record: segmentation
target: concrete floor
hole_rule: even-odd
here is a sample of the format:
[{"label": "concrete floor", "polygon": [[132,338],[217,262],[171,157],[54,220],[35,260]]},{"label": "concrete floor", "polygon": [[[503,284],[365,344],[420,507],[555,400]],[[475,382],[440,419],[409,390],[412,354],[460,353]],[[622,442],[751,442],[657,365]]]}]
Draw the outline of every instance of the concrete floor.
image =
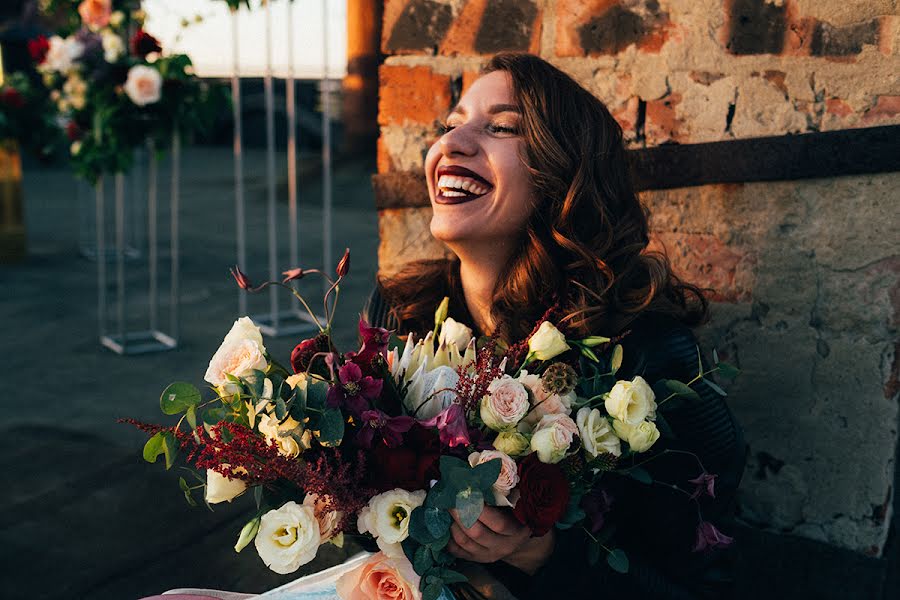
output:
[{"label": "concrete floor", "polygon": [[[222,148],[187,149],[183,163],[181,226],[181,345],[176,351],[121,357],[99,346],[97,331],[96,263],[79,255],[79,238],[92,208],[91,193],[80,193],[71,176],[62,169],[26,168],[24,187],[29,250],[26,263],[0,266],[3,372],[6,390],[0,438],[0,486],[7,491],[0,501],[0,562],[3,566],[2,598],[129,599],[188,585],[258,593],[297,577],[271,574],[250,547],[238,556],[232,548],[253,498],[242,498],[214,511],[188,507],[178,487],[178,474],[144,462],[140,456],[145,435],[116,421],[120,416],[167,423],[158,409],[159,393],[173,380],[188,380],[199,386],[211,355],[238,314],[237,289],[227,270],[235,261],[234,204],[230,150]],[[361,160],[341,163],[334,171],[334,256],[337,261],[346,245],[352,248],[351,274],[342,287],[338,341],[347,349],[355,340],[356,317],[372,285],[376,266],[377,220],[368,176],[376,170],[372,162]],[[267,271],[266,203],[263,153],[251,152],[247,158],[248,272],[255,281],[262,281]],[[321,267],[321,181],[314,157],[301,165],[300,253],[303,267]],[[130,310],[139,317],[146,306],[145,260],[128,261]],[[268,350],[285,364],[299,335],[267,340]],[[286,201],[279,202],[281,267],[287,270]],[[337,550],[322,555],[300,575],[343,559]],[[269,295],[251,298],[250,314],[267,311]],[[318,282],[302,282],[312,302],[322,297]],[[279,196],[285,197],[283,180]]]}]

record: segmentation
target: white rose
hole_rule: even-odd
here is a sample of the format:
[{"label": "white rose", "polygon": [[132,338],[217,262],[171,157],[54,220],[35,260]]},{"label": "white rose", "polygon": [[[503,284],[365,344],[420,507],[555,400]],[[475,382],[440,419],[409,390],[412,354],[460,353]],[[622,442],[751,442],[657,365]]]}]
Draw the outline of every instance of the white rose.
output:
[{"label": "white rose", "polygon": [[459,350],[465,349],[473,336],[473,332],[471,328],[448,317],[442,322],[439,338],[439,345],[454,343]]},{"label": "white rose", "polygon": [[530,440],[524,434],[514,431],[505,431],[499,433],[492,443],[495,449],[508,455],[514,457],[520,456],[526,454],[530,451]]},{"label": "white rose", "polygon": [[574,439],[578,434],[578,429],[576,424],[569,416],[562,414],[545,415],[537,425],[531,439],[531,449],[536,452],[540,461],[546,463],[557,463],[564,458]]},{"label": "white rose", "polygon": [[494,450],[486,450],[479,452],[474,452],[469,455],[468,460],[469,464],[473,467],[495,459],[500,459],[501,463],[501,469],[497,479],[492,488],[494,493],[496,505],[503,506],[513,507],[514,503],[510,501],[509,496],[519,481],[518,468],[514,460],[509,456],[502,452]]},{"label": "white rose", "polygon": [[264,563],[273,571],[280,574],[291,573],[315,558],[320,542],[319,524],[315,517],[313,507],[290,501],[277,510],[272,510],[262,516],[258,533],[255,539],[255,546]]},{"label": "white rose", "polygon": [[546,414],[570,414],[572,405],[577,397],[575,392],[571,391],[562,395],[549,393],[543,386],[541,376],[534,374],[530,374],[527,370],[523,370],[518,378],[531,392],[532,409],[524,418],[520,424],[519,429],[524,432],[530,431]]},{"label": "white rose", "polygon": [[[300,434],[300,423],[289,416],[284,422],[279,424],[279,420],[273,415],[263,414],[260,418],[258,429],[264,435],[266,439],[277,446],[278,452],[284,456],[291,458],[296,458],[300,454],[302,450],[308,449],[308,446],[301,447],[301,443],[294,437],[294,433]],[[303,431],[304,437],[307,432]]]},{"label": "white rose", "polygon": [[321,497],[316,494],[307,494],[304,500],[303,504],[312,507],[316,518],[319,524],[320,536],[320,543],[324,543],[332,539],[336,533],[336,529],[342,518],[342,513],[339,511],[327,510],[328,502],[328,496]]},{"label": "white rose", "polygon": [[549,360],[570,349],[563,334],[549,321],[543,321],[538,330],[529,340],[529,355],[536,360]]},{"label": "white rose", "polygon": [[426,420],[434,417],[447,407],[457,398],[454,391],[459,380],[459,376],[454,368],[447,366],[439,366],[429,371],[425,371],[423,366],[413,376],[404,402],[408,410],[415,413],[415,417],[420,420]]},{"label": "white rose", "polygon": [[642,377],[638,376],[631,381],[617,381],[605,400],[605,408],[609,415],[631,425],[637,425],[647,418],[654,418],[656,409],[655,394],[647,382]]},{"label": "white rose", "polygon": [[113,27],[118,27],[122,25],[125,19],[125,14],[121,11],[114,11],[110,16],[109,24]]},{"label": "white rose", "polygon": [[115,63],[125,54],[126,48],[124,40],[118,35],[108,30],[104,30],[101,35],[102,46],[104,53],[104,60],[109,63]]},{"label": "white rose", "polygon": [[42,66],[43,69],[50,71],[66,72],[72,68],[74,61],[81,57],[84,51],[84,45],[79,41],[71,36],[65,39],[58,36],[52,36],[49,41],[49,47],[45,61]]},{"label": "white rose", "polygon": [[265,370],[267,366],[265,355],[265,350],[259,330],[248,317],[242,317],[236,321],[211,360],[205,375],[204,380],[215,386],[220,387],[224,395],[234,394],[238,389],[228,381],[226,374],[230,374],[236,377],[244,377],[249,375],[255,370]]},{"label": "white rose", "polygon": [[496,431],[501,431],[515,428],[516,424],[528,413],[530,406],[528,393],[522,383],[505,374],[502,378],[492,381],[488,387],[488,394],[482,399],[480,407],[480,414],[485,425]]},{"label": "white rose", "polygon": [[410,516],[414,509],[423,504],[426,494],[424,490],[411,492],[398,488],[377,495],[370,499],[365,515],[361,512],[358,521],[358,526],[362,534],[364,529],[374,535],[381,542],[389,544],[395,544],[407,539]]},{"label": "white rose", "polygon": [[594,458],[603,453],[610,453],[616,456],[621,456],[621,442],[612,429],[606,416],[598,409],[591,409],[584,407],[578,410],[576,417],[576,422],[583,447],[590,458]]},{"label": "white rose", "polygon": [[77,156],[81,151],[83,147],[83,143],[78,140],[71,143],[70,150],[71,156]]},{"label": "white rose", "polygon": [[160,101],[162,89],[162,77],[158,70],[149,66],[141,65],[136,65],[129,70],[126,82],[124,86],[124,91],[129,98],[135,105],[144,106],[155,103]]},{"label": "white rose", "polygon": [[[246,482],[238,478],[230,478],[222,475],[216,471],[208,469],[206,473],[207,477],[205,495],[206,501],[210,504],[220,503],[225,501],[230,502],[236,497],[243,493],[247,488]],[[245,469],[239,467],[234,471],[247,473]]]},{"label": "white rose", "polygon": [[637,452],[644,452],[650,449],[653,445],[660,437],[660,433],[654,423],[649,421],[644,421],[635,426],[619,420],[614,420],[612,425],[617,436],[628,443],[632,451]]}]

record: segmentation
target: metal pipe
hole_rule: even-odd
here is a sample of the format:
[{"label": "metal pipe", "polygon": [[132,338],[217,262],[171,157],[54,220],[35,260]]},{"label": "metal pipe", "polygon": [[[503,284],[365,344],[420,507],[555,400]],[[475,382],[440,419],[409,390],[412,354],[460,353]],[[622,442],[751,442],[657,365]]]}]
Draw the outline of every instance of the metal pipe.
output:
[{"label": "metal pipe", "polygon": [[180,132],[176,125],[172,138],[170,215],[171,223],[170,239],[171,251],[170,329],[169,333],[176,343],[179,338],[179,286],[180,264],[179,227],[180,197],[180,173],[181,141]]},{"label": "metal pipe", "polygon": [[[231,82],[234,127],[233,142],[235,193],[237,264],[241,270],[246,270],[245,207],[245,201],[243,167],[242,118],[240,72],[239,31],[238,9],[231,9],[232,31],[232,58],[233,64]],[[247,315],[247,292],[238,288],[239,302],[239,315]]]},{"label": "metal pipe", "polygon": [[107,312],[106,301],[106,268],[104,218],[105,214],[104,180],[101,176],[95,185],[96,235],[96,256],[98,267],[98,330],[100,339],[106,336],[106,316]]},{"label": "metal pipe", "polygon": [[117,308],[117,325],[120,342],[124,350],[126,345],[125,330],[125,305],[126,301],[124,260],[125,256],[125,215],[124,198],[125,192],[124,177],[123,173],[117,173],[114,180],[115,184],[115,214],[116,262]]},{"label": "metal pipe", "polygon": [[151,332],[158,330],[158,261],[157,206],[158,197],[157,182],[157,165],[155,149],[153,141],[149,139],[148,144],[149,163],[148,170],[148,253],[149,275],[149,328]]},{"label": "metal pipe", "polygon": [[[274,100],[272,56],[272,35],[271,2],[265,2],[265,51],[266,59],[264,79],[264,94],[265,100],[267,145],[266,158],[267,210],[268,232],[269,278],[275,281],[278,277],[276,202],[276,187]],[[279,288],[275,286],[270,286],[270,323],[273,330],[278,331],[279,327]]]},{"label": "metal pipe", "polygon": [[[289,268],[299,267],[298,218],[297,136],[296,131],[296,107],[294,69],[293,10],[293,1],[288,1],[287,6],[287,50],[288,54],[286,84],[287,140],[288,211],[289,245]],[[292,304],[295,311],[300,312],[301,307],[296,299]]]},{"label": "metal pipe", "polygon": [[[332,181],[331,152],[330,101],[328,95],[328,75],[329,71],[328,58],[328,5],[327,0],[322,0],[323,20],[323,72],[321,85],[322,101],[322,127],[323,131],[322,144],[323,209],[323,257],[324,269],[328,270],[333,268],[332,243]],[[327,289],[327,283],[323,286]]]}]

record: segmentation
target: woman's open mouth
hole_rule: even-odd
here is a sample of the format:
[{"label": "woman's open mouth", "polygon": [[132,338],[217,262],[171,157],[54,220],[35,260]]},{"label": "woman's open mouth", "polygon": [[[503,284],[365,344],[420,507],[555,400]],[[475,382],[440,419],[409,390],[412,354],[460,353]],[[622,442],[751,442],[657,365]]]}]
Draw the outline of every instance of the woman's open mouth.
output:
[{"label": "woman's open mouth", "polygon": [[438,167],[436,175],[437,179],[436,186],[435,202],[442,204],[457,204],[467,202],[483,196],[492,190],[494,186],[483,177],[468,169],[457,165]]}]

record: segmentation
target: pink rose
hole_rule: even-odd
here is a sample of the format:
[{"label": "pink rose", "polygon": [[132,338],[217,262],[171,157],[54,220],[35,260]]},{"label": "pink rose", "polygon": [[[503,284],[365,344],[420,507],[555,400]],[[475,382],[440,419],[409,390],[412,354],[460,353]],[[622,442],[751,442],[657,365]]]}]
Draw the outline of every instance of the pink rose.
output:
[{"label": "pink rose", "polygon": [[551,393],[544,389],[541,377],[535,374],[529,374],[525,369],[517,379],[532,392],[533,407],[519,426],[520,431],[529,432],[545,415],[556,414],[562,414],[569,415],[572,405],[576,398],[575,392],[571,391],[562,395]]},{"label": "pink rose", "polygon": [[83,0],[78,7],[78,12],[84,24],[92,29],[101,29],[109,24],[112,11],[112,0]]},{"label": "pink rose", "polygon": [[334,537],[337,533],[337,527],[343,519],[342,513],[339,511],[328,510],[330,503],[329,496],[319,496],[316,494],[307,494],[304,500],[303,504],[313,508],[315,517],[319,524],[320,534],[320,543],[324,543]]},{"label": "pink rose", "polygon": [[506,454],[502,452],[494,450],[487,450],[479,452],[474,452],[469,455],[468,460],[469,464],[473,467],[495,459],[500,459],[501,463],[501,469],[497,479],[493,486],[493,490],[497,506],[504,506],[513,507],[515,503],[515,495],[510,501],[510,494],[519,482],[518,466],[513,459]]},{"label": "pink rose", "polygon": [[402,555],[391,558],[380,552],[375,554],[358,567],[342,575],[336,582],[337,594],[344,600],[421,600],[419,588],[420,577],[415,572],[408,560]]},{"label": "pink rose", "polygon": [[529,398],[526,390],[522,383],[508,376],[504,376],[491,382],[488,388],[488,393],[482,400],[480,410],[481,418],[488,427],[497,431],[513,429],[529,410]]}]

